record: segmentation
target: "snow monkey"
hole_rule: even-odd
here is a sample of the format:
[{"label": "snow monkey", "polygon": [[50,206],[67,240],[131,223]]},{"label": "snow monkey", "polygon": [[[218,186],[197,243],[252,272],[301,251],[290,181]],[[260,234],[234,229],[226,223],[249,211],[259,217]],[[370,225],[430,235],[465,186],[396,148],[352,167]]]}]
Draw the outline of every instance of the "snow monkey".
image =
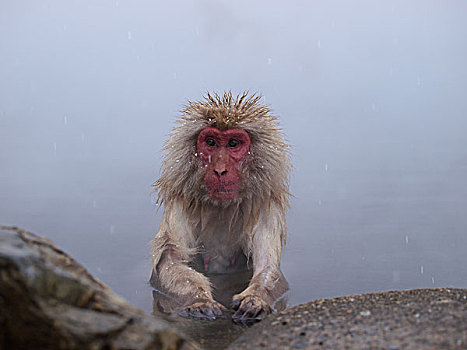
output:
[{"label": "snow monkey", "polygon": [[286,211],[288,207],[288,179],[290,167],[288,146],[270,109],[261,103],[261,95],[244,93],[234,96],[229,91],[221,96],[208,94],[201,102],[188,102],[165,146],[161,176],[155,183],[158,203],[164,204],[164,211],[158,232],[152,242],[153,276],[162,291],[180,300],[179,314],[183,316],[211,320],[221,316],[228,309],[213,299],[212,288],[208,276],[212,274],[233,272],[252,267],[252,277],[247,288],[242,292],[233,296],[232,305],[234,322],[245,322],[262,319],[270,312],[275,301],[288,290],[288,284],[280,269],[281,251],[286,239]]}]

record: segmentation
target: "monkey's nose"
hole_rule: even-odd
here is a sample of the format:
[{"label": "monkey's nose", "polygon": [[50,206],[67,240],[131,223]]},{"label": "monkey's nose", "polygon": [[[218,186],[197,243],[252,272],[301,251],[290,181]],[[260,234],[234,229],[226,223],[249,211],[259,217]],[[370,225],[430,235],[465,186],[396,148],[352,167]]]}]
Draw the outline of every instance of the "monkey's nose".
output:
[{"label": "monkey's nose", "polygon": [[219,168],[215,168],[214,170],[214,173],[219,177],[224,176],[227,172],[227,170],[223,167]]}]

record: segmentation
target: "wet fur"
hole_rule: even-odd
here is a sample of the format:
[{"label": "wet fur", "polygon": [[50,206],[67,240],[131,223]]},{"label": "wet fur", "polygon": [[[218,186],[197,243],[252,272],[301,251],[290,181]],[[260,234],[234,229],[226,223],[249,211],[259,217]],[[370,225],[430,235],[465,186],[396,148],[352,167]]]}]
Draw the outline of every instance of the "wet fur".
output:
[{"label": "wet fur", "polygon": [[[275,117],[271,113],[270,109],[261,104],[261,97],[244,93],[235,97],[229,92],[222,96],[208,94],[202,102],[189,102],[166,144],[161,177],[155,184],[158,203],[164,204],[164,212],[158,233],[152,242],[152,254],[154,265],[154,273],[163,289],[183,300],[189,314],[201,298],[208,306],[214,309],[214,317],[223,308],[213,300],[210,281],[193,262],[196,256],[211,256],[218,259],[220,273],[230,256],[241,253],[253,262],[254,274],[249,286],[245,291],[234,297],[233,306],[245,317],[256,317],[255,313],[269,313],[271,304],[288,288],[280,269],[281,250],[286,238],[286,223],[285,216],[288,205],[288,178],[290,167],[288,148]],[[221,130],[240,128],[246,131],[251,138],[250,153],[240,165],[241,182],[239,195],[234,200],[222,201],[211,200],[203,183],[205,168],[198,157],[196,143],[199,133],[206,127],[215,127]],[[203,311],[198,308],[198,312],[203,316]]]}]

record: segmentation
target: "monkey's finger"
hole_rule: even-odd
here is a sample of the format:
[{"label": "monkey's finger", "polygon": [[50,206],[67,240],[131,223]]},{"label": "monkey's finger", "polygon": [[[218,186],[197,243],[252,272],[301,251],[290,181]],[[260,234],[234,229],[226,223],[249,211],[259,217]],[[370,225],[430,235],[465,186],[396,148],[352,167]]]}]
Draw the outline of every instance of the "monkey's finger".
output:
[{"label": "monkey's finger", "polygon": [[229,310],[223,305],[219,303],[216,303],[216,308],[217,308],[223,312],[225,312]]},{"label": "monkey's finger", "polygon": [[263,312],[258,312],[260,313],[256,315],[258,316],[253,317],[246,313],[236,312],[232,317],[233,322],[238,324],[242,324],[249,325],[253,323],[261,321],[267,314]]},{"label": "monkey's finger", "polygon": [[177,310],[177,314],[182,317],[187,318],[191,317],[190,316],[189,313],[187,309],[182,309],[178,311]]},{"label": "monkey's finger", "polygon": [[205,315],[209,317],[215,317],[215,315],[214,308],[208,305],[204,305],[206,306],[201,306],[199,309],[200,312]]},{"label": "monkey's finger", "polygon": [[198,308],[194,309],[190,312],[192,318],[203,320],[205,320],[212,321],[216,319],[216,317],[212,312],[208,313],[207,313],[202,310]]},{"label": "monkey's finger", "polygon": [[233,303],[237,304],[237,310],[233,316],[233,321],[237,323],[250,323],[259,321],[265,318],[268,314],[272,312],[272,308],[260,298],[255,296],[248,296],[241,301],[235,298]]},{"label": "monkey's finger", "polygon": [[252,317],[255,317],[257,313],[259,313],[262,309],[266,310],[268,306],[261,298],[254,296],[247,296],[242,300],[240,305],[238,309],[239,312],[245,313]]},{"label": "monkey's finger", "polygon": [[231,305],[232,309],[237,310],[239,307],[241,303],[241,300],[239,299],[233,299],[232,303]]},{"label": "monkey's finger", "polygon": [[264,312],[264,311],[263,307],[256,305],[257,306],[249,305],[245,305],[245,306],[238,308],[240,309],[236,312],[239,313],[241,313],[244,317],[249,318],[255,318],[260,314]]},{"label": "monkey's finger", "polygon": [[228,309],[224,306],[221,304],[217,302],[213,302],[215,303],[211,306],[213,312],[215,316],[220,317],[221,317],[225,318],[223,314],[223,313],[228,311]]},{"label": "monkey's finger", "polygon": [[196,319],[208,321],[212,321],[216,320],[217,317],[213,315],[207,315],[198,310],[196,313],[193,313],[192,317]]},{"label": "monkey's finger", "polygon": [[261,320],[265,318],[272,310],[268,305],[253,305],[250,303],[244,303],[240,307],[234,315],[234,317],[242,321],[251,322],[256,322]]},{"label": "monkey's finger", "polygon": [[219,307],[214,307],[212,310],[214,314],[214,315],[218,317],[223,316],[223,311],[227,311],[226,310],[223,306],[223,309],[217,308]]}]

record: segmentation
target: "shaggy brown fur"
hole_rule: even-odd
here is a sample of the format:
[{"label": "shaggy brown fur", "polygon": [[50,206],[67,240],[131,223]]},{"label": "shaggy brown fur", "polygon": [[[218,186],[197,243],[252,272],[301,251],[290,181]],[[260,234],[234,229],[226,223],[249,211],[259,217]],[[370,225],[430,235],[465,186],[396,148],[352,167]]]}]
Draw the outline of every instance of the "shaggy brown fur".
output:
[{"label": "shaggy brown fur", "polygon": [[[204,272],[227,272],[240,254],[253,261],[254,274],[249,286],[245,291],[234,297],[233,306],[237,311],[235,318],[242,320],[246,318],[260,318],[272,310],[270,306],[287,288],[287,284],[280,270],[281,249],[286,240],[286,225],[285,216],[288,205],[288,178],[290,167],[288,148],[275,117],[271,113],[270,109],[261,104],[261,97],[244,93],[235,97],[229,92],[222,96],[208,94],[203,102],[189,102],[166,144],[161,176],[155,185],[158,195],[158,202],[165,206],[160,228],[152,244],[154,273],[161,288],[179,298],[184,304],[181,314],[208,319],[219,316],[223,307],[213,300],[209,280],[196,269],[203,271],[202,259],[209,264],[209,271],[205,267]],[[222,130],[231,129],[244,129],[248,134],[251,141],[249,154],[240,165],[242,174],[239,195],[231,201],[217,201],[210,198],[202,180],[205,172],[197,153],[196,143],[199,133],[208,126]]]}]

